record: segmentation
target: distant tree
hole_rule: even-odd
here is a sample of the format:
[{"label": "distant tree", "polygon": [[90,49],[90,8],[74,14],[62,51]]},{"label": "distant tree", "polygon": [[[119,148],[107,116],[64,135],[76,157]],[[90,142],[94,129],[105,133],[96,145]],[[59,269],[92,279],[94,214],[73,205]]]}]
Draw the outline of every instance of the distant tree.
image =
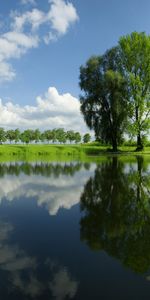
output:
[{"label": "distant tree", "polygon": [[67,141],[68,139],[70,143],[74,141],[75,141],[75,134],[73,130],[69,130],[71,131],[67,131]]},{"label": "distant tree", "polygon": [[53,140],[53,135],[52,130],[47,130],[43,132],[45,133],[44,134],[45,138],[48,142],[49,143],[51,143],[49,142]]},{"label": "distant tree", "polygon": [[80,143],[81,141],[81,134],[79,132],[75,132],[74,137],[75,144],[76,143]]},{"label": "distant tree", "polygon": [[146,35],[144,32],[140,33],[134,31],[132,34],[125,36],[121,37],[119,42],[121,58],[121,63],[123,66],[123,72],[127,82],[129,93],[128,92],[129,97],[130,109],[128,112],[130,119],[130,125],[128,128],[130,133],[137,137],[137,150],[143,149],[143,141],[142,137],[149,132],[150,124],[150,35]]},{"label": "distant tree", "polygon": [[11,144],[13,140],[14,142],[15,138],[15,131],[13,130],[8,130],[6,133],[6,139],[8,139]]},{"label": "distant tree", "polygon": [[57,140],[57,133],[56,129],[53,129],[52,132],[52,141],[54,144]]},{"label": "distant tree", "polygon": [[45,132],[42,132],[40,135],[40,140],[43,144],[44,143],[46,139]]},{"label": "distant tree", "polygon": [[88,133],[86,133],[83,137],[83,142],[86,143],[90,142],[91,138],[90,134]]},{"label": "distant tree", "polygon": [[0,143],[2,143],[6,141],[6,133],[4,129],[5,128],[0,128]]},{"label": "distant tree", "polygon": [[107,51],[103,56],[99,56],[91,57],[87,62],[85,66],[81,66],[80,71],[80,86],[83,93],[80,98],[81,104],[81,111],[84,117],[85,122],[89,128],[94,130],[96,138],[112,145],[113,151],[117,151],[117,148],[124,131],[127,112],[127,105],[126,92],[127,94],[126,82],[124,78],[121,74],[120,57],[118,46]]},{"label": "distant tree", "polygon": [[34,141],[35,139],[35,134],[34,130],[30,129],[29,129],[25,131],[27,132],[26,133],[29,137],[29,141],[30,143]]},{"label": "distant tree", "polygon": [[41,133],[39,129],[36,129],[33,133],[33,138],[36,144],[37,143],[40,141],[41,137]]},{"label": "distant tree", "polygon": [[59,143],[66,143],[66,141],[67,137],[65,132],[63,128],[60,128],[56,129],[55,133],[56,131],[56,138]]},{"label": "distant tree", "polygon": [[28,144],[34,140],[34,131],[30,129],[25,130],[22,134],[21,132],[20,139],[23,143],[24,143]]},{"label": "distant tree", "polygon": [[20,134],[21,134],[19,129],[17,128],[14,132],[14,139],[15,143],[19,142],[20,138]]}]

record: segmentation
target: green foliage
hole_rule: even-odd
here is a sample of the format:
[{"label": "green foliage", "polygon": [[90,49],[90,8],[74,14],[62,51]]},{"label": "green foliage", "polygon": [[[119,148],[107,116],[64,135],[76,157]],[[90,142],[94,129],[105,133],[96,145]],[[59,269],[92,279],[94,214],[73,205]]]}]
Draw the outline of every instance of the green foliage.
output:
[{"label": "green foliage", "polygon": [[44,139],[48,141],[49,142],[53,140],[54,138],[54,136],[51,130],[47,130],[43,133],[42,140],[44,136]]},{"label": "green foliage", "polygon": [[0,143],[2,143],[6,141],[6,134],[4,129],[2,128],[0,128]]},{"label": "green foliage", "polygon": [[14,139],[15,141],[15,134],[14,130],[8,130],[6,133],[6,140],[7,138],[10,142],[11,143]]},{"label": "green foliage", "polygon": [[19,128],[15,129],[14,134],[14,139],[15,143],[19,142],[20,138],[20,134],[21,134],[19,129],[17,129]]},{"label": "green foliage", "polygon": [[59,128],[55,130],[56,134],[56,140],[60,143],[66,143],[67,137],[67,135],[63,128]]},{"label": "green foliage", "polygon": [[0,128],[0,141],[1,143],[7,141],[5,140],[9,140],[10,143],[14,142],[17,143],[19,142],[28,144],[31,143],[40,143],[38,142],[46,143],[44,142],[53,143],[61,143],[65,144],[68,140],[75,143],[80,143],[81,139],[81,135],[79,132],[75,132],[72,130],[66,132],[63,128],[58,128],[50,130],[47,130],[41,133],[39,129],[34,130],[30,129],[25,130],[21,133],[19,129],[5,131],[3,128]]},{"label": "green foliage", "polygon": [[91,138],[90,134],[88,133],[86,133],[83,137],[83,142],[86,143],[90,142]]},{"label": "green foliage", "polygon": [[150,36],[143,33],[133,32],[132,34],[125,36],[121,37],[119,43],[120,49],[121,63],[123,67],[123,75],[126,79],[128,88],[129,105],[129,109],[128,116],[130,120],[128,130],[133,136],[137,136],[137,148],[142,149],[143,147],[143,143],[142,139],[144,135],[148,134],[150,126],[150,122],[149,118],[150,112]]},{"label": "green foliage", "polygon": [[116,151],[119,143],[122,137],[124,131],[126,118],[127,114],[127,101],[126,97],[127,95],[126,82],[124,78],[121,74],[120,68],[121,68],[119,52],[117,47],[115,47],[106,52],[103,56],[92,57],[87,61],[85,67],[81,66],[80,71],[80,82],[79,82],[81,89],[84,93],[80,96],[81,106],[81,111],[84,117],[84,119],[89,128],[94,130],[95,132],[96,139],[104,141],[106,143],[111,143],[114,151]]},{"label": "green foliage", "polygon": [[79,132],[75,132],[74,136],[74,140],[76,144],[81,142],[81,134]]},{"label": "green foliage", "polygon": [[67,141],[68,139],[70,143],[74,141],[75,139],[75,135],[73,130],[69,130],[71,131],[67,131],[66,136],[67,134]]},{"label": "green foliage", "polygon": [[36,142],[34,143],[38,143],[41,139],[41,133],[39,129],[36,129],[33,133],[33,140]]}]

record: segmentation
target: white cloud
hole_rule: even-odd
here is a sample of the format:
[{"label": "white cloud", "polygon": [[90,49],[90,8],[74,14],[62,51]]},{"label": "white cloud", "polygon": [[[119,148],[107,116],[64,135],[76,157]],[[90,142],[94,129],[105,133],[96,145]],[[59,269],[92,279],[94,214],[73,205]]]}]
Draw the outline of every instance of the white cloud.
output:
[{"label": "white cloud", "polygon": [[10,81],[14,79],[16,75],[10,64],[4,61],[0,61],[0,82],[3,81]]},{"label": "white cloud", "polygon": [[28,24],[31,25],[31,29],[34,30],[38,30],[41,25],[44,24],[48,25],[50,30],[48,31],[55,33],[57,37],[58,36],[66,34],[67,31],[71,24],[75,23],[79,18],[76,9],[72,3],[71,2],[67,2],[63,0],[51,0],[49,1],[50,5],[50,8],[47,13],[43,11],[36,8],[30,11],[28,11],[22,14],[15,12],[12,15],[13,20],[12,24],[12,28],[16,30],[17,31],[22,31],[26,28],[24,27]]},{"label": "white cloud", "polygon": [[[50,9],[46,12],[35,8],[22,14],[17,11],[11,13],[11,22],[10,26],[9,31],[4,33],[0,35],[0,81],[8,81],[12,80],[15,76],[15,72],[12,68],[9,61],[13,58],[19,58],[23,55],[29,50],[33,48],[37,48],[42,40],[47,44],[53,40],[57,40],[61,36],[67,33],[69,27],[77,21],[79,17],[75,8],[71,2],[67,2],[64,0],[53,0],[48,3],[50,3]],[[40,35],[40,29],[42,25],[45,26],[45,30],[48,32],[43,36]],[[32,0],[23,0],[23,4],[29,3],[33,4],[36,2]]]},{"label": "white cloud", "polygon": [[47,20],[51,22],[52,26],[52,29],[55,31],[58,36],[66,33],[70,25],[78,20],[78,16],[75,8],[72,3],[63,1],[64,0],[51,0],[48,2],[52,3],[51,8],[47,16]]},{"label": "white cloud", "polygon": [[[39,43],[39,39],[37,35],[33,36],[29,35],[27,36],[26,34],[18,32],[12,31],[13,32],[8,32],[2,36],[5,38],[6,47],[7,45],[6,52],[7,50],[11,51],[10,50],[12,47],[12,52],[9,53],[9,54],[11,57],[17,52],[16,56],[20,56],[23,52],[23,55],[25,51],[30,48],[37,47]],[[5,42],[3,41],[2,41],[3,43]],[[5,51],[5,55],[6,55],[6,53]],[[11,48],[10,46],[11,44]],[[15,53],[14,52],[15,49]]]},{"label": "white cloud", "polygon": [[61,127],[67,130],[71,129],[83,133],[87,132],[87,128],[84,122],[83,117],[80,112],[80,104],[78,99],[74,97],[69,93],[63,94],[59,94],[55,87],[50,87],[44,96],[38,96],[36,100],[36,106],[25,105],[27,106],[21,106],[18,104],[14,104],[11,102],[4,104],[0,98],[0,127],[11,128],[18,128],[22,129],[27,128],[38,128],[43,129],[47,128],[51,129]]},{"label": "white cloud", "polygon": [[13,79],[14,79],[15,75],[16,75],[14,70],[13,70],[11,65],[9,62],[10,59],[15,58],[19,58],[24,54],[30,49],[35,48],[37,48],[39,44],[39,39],[38,35],[28,35],[21,32],[10,31],[0,36],[0,80],[1,82],[5,81],[9,81]]},{"label": "white cloud", "polygon": [[38,30],[41,24],[45,23],[47,20],[47,14],[42,11],[35,8],[31,11],[28,11],[21,15],[16,13],[15,13],[13,17],[12,28],[18,32],[20,32],[24,31],[26,25],[31,25],[31,30]]}]

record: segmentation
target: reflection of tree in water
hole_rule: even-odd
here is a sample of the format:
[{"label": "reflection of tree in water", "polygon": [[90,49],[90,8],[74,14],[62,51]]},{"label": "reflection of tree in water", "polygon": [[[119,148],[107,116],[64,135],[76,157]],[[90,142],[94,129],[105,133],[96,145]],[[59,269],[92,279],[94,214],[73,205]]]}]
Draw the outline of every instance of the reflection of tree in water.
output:
[{"label": "reflection of tree in water", "polygon": [[84,192],[81,196],[81,210],[84,212],[80,222],[81,239],[87,243],[93,250],[105,250],[111,255],[120,259],[125,266],[129,266],[133,270],[142,273],[146,272],[150,267],[150,178],[142,157],[137,157],[137,166],[130,164],[128,166],[118,161],[117,157],[113,157],[112,160],[104,164],[98,165],[94,177],[89,179],[84,188]]},{"label": "reflection of tree in water", "polygon": [[50,176],[52,175],[56,177],[56,178],[60,176],[61,175],[73,176],[76,172],[80,171],[80,170],[83,165],[81,162],[71,163],[73,162],[61,164],[62,163],[54,163],[56,164],[50,163],[37,163],[33,164],[25,162],[26,163],[4,164],[0,164],[0,177],[2,177],[7,174],[8,175],[13,175],[18,176],[22,173],[26,175],[35,175]]}]

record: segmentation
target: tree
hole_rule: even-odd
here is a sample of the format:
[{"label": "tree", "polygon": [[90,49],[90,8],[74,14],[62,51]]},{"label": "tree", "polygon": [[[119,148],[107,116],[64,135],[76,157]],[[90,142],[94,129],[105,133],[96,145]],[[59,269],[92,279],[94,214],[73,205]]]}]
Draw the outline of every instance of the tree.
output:
[{"label": "tree", "polygon": [[49,142],[53,140],[53,135],[51,130],[46,130],[44,133],[45,139]]},{"label": "tree", "polygon": [[52,137],[52,141],[54,144],[57,140],[57,136],[56,129],[53,129],[51,132]]},{"label": "tree", "polygon": [[81,66],[80,71],[80,80],[79,84],[83,93],[80,98],[81,106],[81,111],[84,117],[84,119],[89,128],[94,130],[96,138],[102,140],[102,141],[112,143],[113,151],[117,151],[117,147],[120,142],[122,135],[124,131],[127,112],[127,106],[126,95],[127,91],[126,86],[126,82],[124,78],[121,74],[120,56],[118,46],[109,50],[102,56],[98,56],[92,57],[87,61],[85,66]]},{"label": "tree", "polygon": [[65,143],[67,138],[66,135],[66,134],[63,128],[60,128],[56,129],[56,137],[57,141],[61,143]]},{"label": "tree", "polygon": [[34,141],[34,131],[30,129],[25,130],[22,134],[21,132],[20,139],[20,140],[24,143],[28,144],[33,141]]},{"label": "tree", "polygon": [[6,137],[10,142],[10,143],[15,140],[15,131],[13,130],[8,130],[6,133]]},{"label": "tree", "polygon": [[17,129],[15,129],[14,134],[14,139],[15,143],[19,142],[20,138],[20,131],[17,127]]},{"label": "tree", "polygon": [[75,134],[73,130],[68,130],[70,131],[67,131],[66,135],[67,133],[67,140],[71,141],[70,142],[70,143],[74,141],[75,139]]},{"label": "tree", "polygon": [[21,133],[20,138],[21,142],[24,143],[29,144],[30,141],[29,136],[27,132],[28,131],[25,131]]},{"label": "tree", "polygon": [[6,134],[4,129],[2,128],[0,128],[0,142],[1,144],[6,141]]},{"label": "tree", "polygon": [[42,143],[45,142],[46,139],[45,132],[42,132],[40,135],[40,140]]},{"label": "tree", "polygon": [[36,144],[37,143],[40,141],[41,137],[41,133],[39,129],[36,129],[33,133],[33,138]]},{"label": "tree", "polygon": [[89,133],[86,133],[83,137],[83,141],[84,143],[88,143],[91,139],[91,137]]},{"label": "tree", "polygon": [[75,132],[74,137],[74,138],[76,144],[81,142],[81,134],[79,132]]},{"label": "tree", "polygon": [[124,74],[126,78],[128,86],[129,94],[130,112],[129,110],[130,123],[129,130],[133,135],[137,137],[137,150],[143,149],[143,143],[142,139],[143,135],[147,133],[150,127],[150,121],[149,117],[150,113],[150,36],[147,36],[144,32],[140,33],[134,32],[130,35],[121,37],[119,43],[120,47],[121,61],[123,66]]}]

